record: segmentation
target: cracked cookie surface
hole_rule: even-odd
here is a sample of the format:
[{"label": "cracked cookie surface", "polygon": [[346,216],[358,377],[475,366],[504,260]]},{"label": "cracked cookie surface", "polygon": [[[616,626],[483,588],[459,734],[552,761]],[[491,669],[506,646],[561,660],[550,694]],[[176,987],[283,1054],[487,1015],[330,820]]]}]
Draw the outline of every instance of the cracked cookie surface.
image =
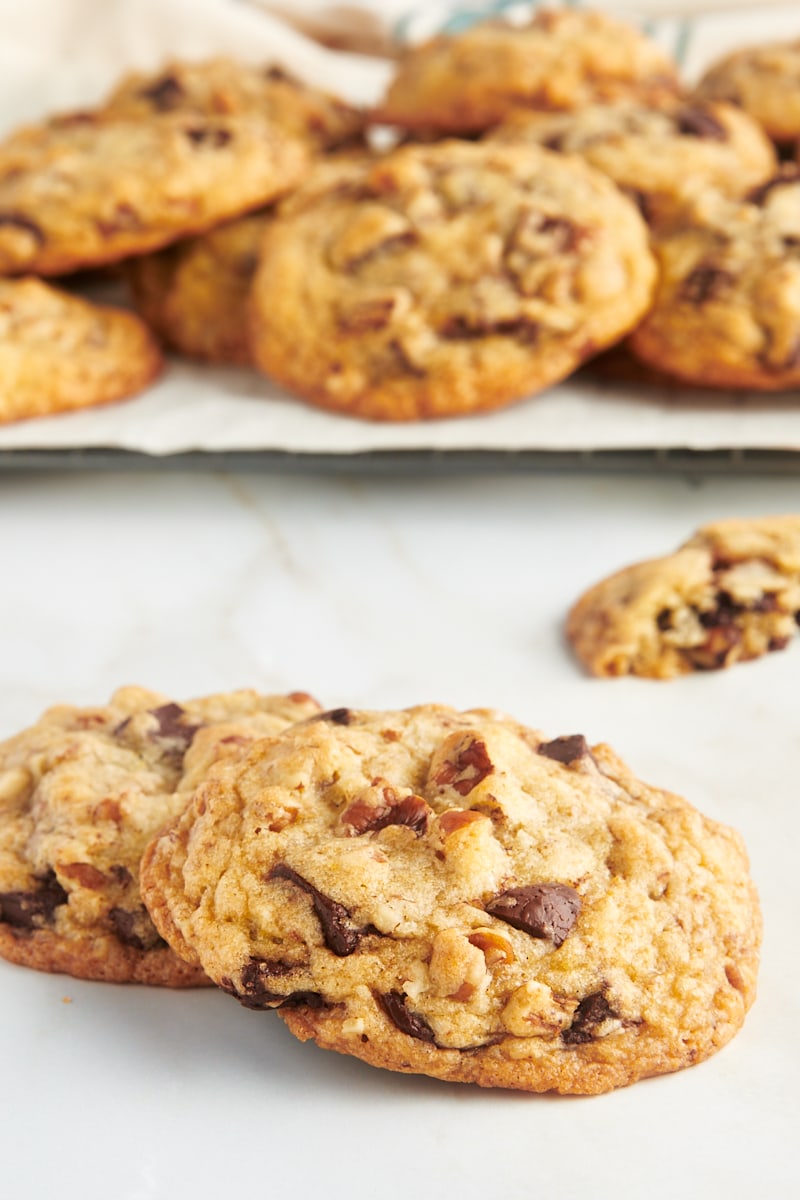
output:
[{"label": "cracked cookie surface", "polygon": [[307,171],[309,151],[305,142],[286,134],[255,113],[207,116],[177,112],[145,120],[98,112],[71,113],[15,133],[0,145],[0,273],[62,274],[152,250],[266,204],[296,186]]},{"label": "cracked cookie surface", "polygon": [[800,168],[788,167],[738,201],[712,189],[702,189],[678,206],[670,221],[654,231],[653,248],[661,268],[652,308],[626,343],[636,356],[648,364],[693,384],[765,391],[788,390],[800,384]]},{"label": "cracked cookie surface", "polygon": [[680,196],[688,181],[694,186],[701,180],[737,195],[773,176],[778,166],[774,148],[758,124],[745,113],[728,104],[697,100],[655,109],[631,100],[611,105],[592,105],[573,112],[555,113],[517,112],[488,135],[490,141],[533,143],[565,154],[577,154],[608,176],[639,203],[647,219],[655,219]]},{"label": "cracked cookie surface", "polygon": [[589,589],[577,602],[568,616],[567,635],[582,663],[596,676],[636,675],[664,679],[698,670],[718,669],[785,648],[797,633],[800,616],[800,516],[786,516],[724,521],[704,526],[676,553],[625,568]]},{"label": "cracked cookie surface", "polygon": [[758,902],[739,835],[698,813],[685,800],[639,782],[607,746],[589,747],[580,734],[549,739],[496,712],[425,705],[399,712],[330,711],[254,746],[245,759],[219,766],[198,789],[189,807],[145,852],[142,889],[157,926],[174,947],[249,1008],[277,1008],[295,1035],[390,1069],[497,1087],[592,1094],[701,1061],[733,1037],[754,997],[760,930]]},{"label": "cracked cookie surface", "polygon": [[499,21],[482,22],[460,34],[441,36],[406,53],[378,111],[378,119],[405,127],[456,133],[481,131],[499,122],[515,109],[566,110],[633,97],[653,106],[666,102],[680,91],[675,65],[662,50],[632,26],[596,12],[561,10],[537,12],[527,25],[515,26]]},{"label": "cracked cookie surface", "polygon": [[181,987],[208,983],[202,971],[183,962],[160,938],[143,905],[139,889],[138,864],[148,840],[181,809],[214,762],[243,752],[251,742],[319,711],[316,702],[306,695],[266,696],[244,690],[176,704],[163,695],[133,686],[118,690],[107,705],[87,709],[61,705],[48,710],[37,724],[0,744],[0,954],[14,963],[82,978]]},{"label": "cracked cookie surface", "polygon": [[726,101],[739,106],[761,124],[776,143],[791,143],[800,139],[800,40],[748,47],[729,54],[706,70],[695,92],[698,97]]},{"label": "cracked cookie surface", "polygon": [[271,377],[317,405],[367,418],[397,420],[458,415],[499,407],[565,377],[587,357],[625,335],[649,305],[655,275],[646,228],[635,206],[603,175],[582,162],[535,147],[507,146],[450,141],[433,145],[409,145],[371,163],[340,169],[328,190],[313,181],[290,197],[265,233],[251,298],[251,347],[257,365]]},{"label": "cracked cookie surface", "polygon": [[161,353],[148,328],[132,314],[119,309],[94,304],[51,287],[32,277],[12,280],[0,280],[0,423],[103,404],[130,396],[153,382],[163,368]]}]

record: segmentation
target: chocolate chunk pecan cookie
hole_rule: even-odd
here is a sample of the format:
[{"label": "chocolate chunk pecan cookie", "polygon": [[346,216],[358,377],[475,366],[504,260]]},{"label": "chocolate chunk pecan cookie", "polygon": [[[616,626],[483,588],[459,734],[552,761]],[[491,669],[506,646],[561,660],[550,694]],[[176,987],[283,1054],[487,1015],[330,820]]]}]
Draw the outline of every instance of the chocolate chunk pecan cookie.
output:
[{"label": "chocolate chunk pecan cookie", "polygon": [[168,63],[157,73],[133,73],[125,78],[106,102],[105,111],[128,117],[145,118],[170,113],[197,114],[210,117],[252,113],[266,119],[272,126],[308,143],[317,150],[329,150],[360,140],[365,128],[365,113],[332,95],[305,84],[276,64],[256,67],[223,57],[194,63],[175,61]]},{"label": "chocolate chunk pecan cookie", "polygon": [[730,105],[708,101],[674,104],[658,111],[633,100],[611,105],[593,105],[577,111],[558,113],[516,112],[488,136],[491,141],[534,143],[563,153],[578,154],[636,198],[648,220],[657,219],[665,206],[669,210],[689,182],[694,186],[701,180],[737,195],[773,176],[778,166],[774,148],[758,124],[746,114]]},{"label": "chocolate chunk pecan cookie", "polygon": [[160,938],[142,903],[138,878],[139,861],[147,841],[178,812],[214,763],[242,752],[251,743],[319,710],[317,703],[305,695],[263,696],[247,690],[177,704],[154,692],[128,686],[116,692],[107,706],[86,709],[60,705],[46,712],[36,725],[0,744],[0,955],[15,963],[83,978],[181,987],[207,983],[202,971],[178,958]]},{"label": "chocolate chunk pecan cookie", "polygon": [[800,139],[800,40],[789,42],[747,47],[729,54],[706,71],[696,90],[696,95],[702,98],[727,101],[741,107],[760,123],[776,143],[792,144]]},{"label": "chocolate chunk pecan cookie", "polygon": [[157,377],[162,367],[161,353],[147,327],[132,314],[117,309],[98,306],[48,286],[37,279],[0,280],[0,423],[97,405],[127,397],[143,389]]},{"label": "chocolate chunk pecan cookie", "polygon": [[587,357],[621,337],[642,316],[650,301],[654,272],[646,228],[633,204],[604,176],[582,162],[535,147],[489,145],[450,141],[433,145],[408,145],[377,161],[340,170],[328,190],[314,183],[294,194],[266,231],[251,298],[251,345],[256,364],[270,376],[316,404],[362,417],[396,420],[456,415],[498,407],[565,377]]},{"label": "chocolate chunk pecan cookie", "polygon": [[18,132],[0,146],[0,273],[61,274],[152,250],[256,208],[291,190],[307,171],[309,152],[306,143],[281,131],[263,117],[251,113],[207,116],[179,112],[145,120],[120,118],[108,113],[73,113]]},{"label": "chocolate chunk pecan cookie", "polygon": [[800,169],[789,167],[738,201],[713,190],[702,190],[678,207],[672,219],[654,231],[653,247],[661,268],[653,308],[628,340],[631,351],[645,362],[689,382],[709,386],[769,391],[796,388],[800,383]]},{"label": "chocolate chunk pecan cookie", "polygon": [[599,13],[563,9],[536,13],[528,24],[516,27],[501,21],[482,22],[455,36],[441,36],[406,53],[378,111],[378,119],[404,127],[455,133],[483,131],[519,108],[546,111],[579,109],[594,102],[609,103],[629,96],[653,107],[668,101],[680,92],[675,64],[652,42],[632,26]]},{"label": "chocolate chunk pecan cookie", "polygon": [[800,615],[800,515],[722,521],[703,527],[674,554],[625,568],[589,589],[577,602],[568,616],[567,635],[581,661],[594,675],[613,676],[632,674],[664,679],[695,671],[721,668],[785,648],[797,632]]},{"label": "chocolate chunk pecan cookie", "polygon": [[426,705],[396,713],[332,710],[254,746],[245,759],[220,765],[198,789],[190,805],[147,849],[142,867],[143,892],[156,925],[174,948],[250,1009],[279,1008],[292,1033],[381,1067],[490,1086],[591,1094],[696,1063],[724,1045],[739,1028],[754,997],[760,930],[758,902],[739,835],[696,812],[686,801],[637,781],[610,749],[574,735],[549,739],[495,712]]}]

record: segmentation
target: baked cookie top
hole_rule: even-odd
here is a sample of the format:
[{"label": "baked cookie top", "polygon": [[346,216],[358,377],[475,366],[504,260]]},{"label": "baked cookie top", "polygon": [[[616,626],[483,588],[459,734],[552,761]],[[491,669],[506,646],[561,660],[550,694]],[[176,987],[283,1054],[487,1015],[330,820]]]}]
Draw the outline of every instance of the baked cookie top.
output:
[{"label": "baked cookie top", "polygon": [[136,309],[168,345],[183,354],[210,362],[249,365],[251,360],[247,330],[247,303],[257,263],[260,242],[273,210],[269,208],[224,224],[198,237],[181,241],[154,253],[130,259],[125,268]]},{"label": "baked cookie top", "polygon": [[180,705],[160,694],[135,687],[118,689],[107,705],[94,708],[55,706],[30,728],[0,744],[0,955],[20,964],[89,979],[185,986],[207,983],[201,970],[187,965],[163,943],[146,912],[139,891],[138,868],[144,846],[165,822],[176,816],[213,763],[242,752],[254,739],[274,732],[319,710],[317,703],[304,694],[265,696],[246,690],[192,700]]},{"label": "baked cookie top", "polygon": [[567,621],[567,635],[582,663],[591,673],[602,676],[637,675],[665,679],[697,670],[717,669],[785,648],[797,632],[800,618],[800,515],[721,521],[702,528],[675,553],[623,569],[589,589],[572,608]]},{"label": "baked cookie top", "polygon": [[148,120],[119,118],[98,113],[73,113],[18,132],[0,146],[0,273],[60,274],[151,250],[265,204],[295,186],[308,169],[308,150],[304,143],[281,132],[262,117],[252,114],[203,116],[185,113],[169,114]]},{"label": "baked cookie top", "polygon": [[591,105],[576,111],[554,113],[516,112],[487,136],[493,141],[534,143],[562,153],[579,154],[638,200],[647,219],[657,218],[661,208],[679,198],[689,181],[694,187],[700,180],[738,195],[774,175],[778,165],[774,148],[759,125],[745,113],[730,105],[711,101],[693,101],[656,109],[633,100],[607,105]]},{"label": "baked cookie top", "polygon": [[702,98],[727,101],[742,108],[758,121],[777,143],[790,143],[800,138],[800,40],[748,47],[729,54],[708,69],[697,86],[696,95]]},{"label": "baked cookie top", "polygon": [[99,306],[53,288],[34,278],[0,281],[0,423],[100,404],[126,397],[144,388],[157,377],[163,367],[160,351],[148,328],[132,314],[114,308]]},{"label": "baked cookie top", "polygon": [[252,293],[251,347],[257,366],[291,390],[321,406],[371,418],[397,420],[454,415],[494,408],[531,393],[569,374],[583,359],[621,336],[639,320],[650,300],[655,274],[646,229],[635,206],[603,175],[582,162],[535,147],[448,142],[405,146],[376,161],[339,170],[327,191],[313,182],[293,195],[266,231]]},{"label": "baked cookie top", "polygon": [[800,378],[800,168],[788,167],[738,201],[708,188],[686,200],[669,223],[655,230],[653,244],[660,271],[653,307],[629,339],[630,349],[647,363],[690,382],[710,386],[770,391],[798,387]]},{"label": "baked cookie top", "polygon": [[633,26],[596,12],[562,9],[537,12],[528,24],[519,27],[500,21],[482,22],[457,35],[439,37],[406,53],[378,111],[378,119],[405,127],[450,132],[478,132],[500,122],[514,109],[573,110],[595,102],[606,103],[629,97],[657,106],[675,96],[679,90],[676,67],[664,52]]},{"label": "baked cookie top", "polygon": [[305,84],[277,65],[253,66],[222,57],[193,63],[172,60],[155,73],[132,73],[125,77],[106,102],[106,110],[117,115],[135,118],[145,118],[168,113],[196,114],[209,117],[256,113],[278,129],[321,150],[333,149],[361,139],[365,125],[365,113],[334,96]]},{"label": "baked cookie top", "polygon": [[733,1037],[754,997],[760,929],[758,903],[738,834],[702,816],[679,797],[638,782],[607,746],[589,747],[579,734],[549,740],[497,712],[426,705],[399,712],[330,711],[253,746],[246,758],[212,771],[187,808],[147,849],[142,868],[143,893],[157,926],[175,948],[249,1008],[278,1008],[294,1033],[380,1066],[491,1086],[592,1094],[700,1061]]}]

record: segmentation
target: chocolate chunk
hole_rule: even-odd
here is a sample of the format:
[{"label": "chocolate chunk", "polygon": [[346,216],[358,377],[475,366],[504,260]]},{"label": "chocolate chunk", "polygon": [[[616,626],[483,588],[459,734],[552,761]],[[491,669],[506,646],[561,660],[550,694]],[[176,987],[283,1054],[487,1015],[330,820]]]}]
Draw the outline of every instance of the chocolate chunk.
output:
[{"label": "chocolate chunk", "polygon": [[494,336],[510,336],[532,345],[537,339],[539,330],[538,324],[528,317],[521,316],[493,321],[487,318],[474,318],[459,314],[447,319],[438,330],[439,337],[448,340],[464,340]]},{"label": "chocolate chunk", "polygon": [[409,1010],[406,1006],[407,997],[397,990],[378,996],[378,1001],[389,1019],[393,1022],[396,1027],[409,1036],[424,1042],[435,1044],[435,1035],[427,1020],[421,1015]]},{"label": "chocolate chunk", "polygon": [[681,133],[707,140],[728,141],[728,132],[724,125],[715,117],[709,109],[703,107],[685,106],[677,113],[676,118],[677,127]]},{"label": "chocolate chunk", "polygon": [[113,932],[119,941],[128,946],[141,951],[148,951],[166,944],[158,935],[152,927],[148,916],[143,907],[136,911],[132,911],[119,907],[114,907],[109,910],[108,918]]},{"label": "chocolate chunk", "polygon": [[558,737],[548,742],[540,743],[537,749],[537,753],[567,765],[585,757],[592,758],[591,750],[585,737],[579,734]]},{"label": "chocolate chunk", "polygon": [[558,883],[546,883],[505,890],[486,904],[486,912],[535,937],[550,940],[557,949],[562,944],[574,926],[581,909],[581,901],[577,892],[569,886]]},{"label": "chocolate chunk", "polygon": [[353,953],[358,946],[361,938],[361,931],[352,925],[350,914],[344,906],[319,892],[314,886],[286,864],[277,864],[270,873],[269,879],[284,879],[295,884],[303,890],[311,897],[315,912],[321,926],[325,944],[337,956],[344,957]]},{"label": "chocolate chunk", "polygon": [[185,130],[186,135],[194,145],[207,145],[213,148],[219,148],[228,144],[232,139],[232,133],[227,129],[216,127],[192,127]]},{"label": "chocolate chunk", "polygon": [[46,241],[46,235],[39,225],[29,217],[13,212],[0,212],[0,227],[6,226],[15,227],[29,233],[36,241],[40,245]]},{"label": "chocolate chunk", "polygon": [[800,172],[797,165],[793,165],[782,168],[780,172],[768,180],[750,190],[745,197],[748,202],[762,207],[773,190],[781,186],[795,184],[800,182]]},{"label": "chocolate chunk", "polygon": [[663,632],[667,632],[673,628],[673,614],[672,610],[665,608],[658,613],[656,620],[657,628]]},{"label": "chocolate chunk", "polygon": [[171,111],[180,105],[184,96],[184,90],[177,78],[173,75],[169,74],[163,76],[148,88],[141,90],[139,94],[143,99],[151,101],[155,109],[160,112]]},{"label": "chocolate chunk", "polygon": [[235,987],[230,979],[222,981],[222,985],[246,1007],[257,1010],[277,1007],[286,1002],[286,996],[274,991],[269,985],[273,979],[286,976],[296,969],[295,965],[279,961],[272,961],[253,957],[242,968],[239,988]]},{"label": "chocolate chunk", "polygon": [[778,651],[784,649],[788,646],[791,639],[787,636],[781,637],[773,637],[769,639],[767,650],[770,652]]},{"label": "chocolate chunk", "polygon": [[698,612],[698,621],[705,628],[725,627],[734,624],[736,617],[746,611],[746,606],[738,603],[727,593],[723,591],[718,594],[715,608],[709,611]]},{"label": "chocolate chunk", "polygon": [[728,271],[706,264],[700,264],[686,277],[680,289],[680,299],[699,306],[712,299],[718,298],[721,294],[735,282],[734,277]]},{"label": "chocolate chunk", "polygon": [[579,1004],[574,1014],[572,1024],[561,1033],[562,1041],[569,1045],[577,1045],[584,1044],[593,1040],[597,1029],[602,1023],[609,1019],[617,1016],[608,1003],[603,993],[594,993],[583,999]]},{"label": "chocolate chunk", "polygon": [[446,761],[438,770],[434,780],[437,784],[450,786],[462,796],[466,796],[485,778],[494,773],[495,768],[490,759],[485,742],[477,738],[472,738],[457,754],[455,761]]},{"label": "chocolate chunk", "polygon": [[132,876],[130,871],[125,865],[119,864],[114,864],[109,869],[109,873],[117,884],[123,887],[129,885],[132,881]]},{"label": "chocolate chunk", "polygon": [[53,922],[55,909],[66,902],[68,898],[67,893],[57,880],[54,872],[50,871],[42,878],[40,886],[31,891],[11,891],[0,894],[0,922],[21,930],[31,931]]},{"label": "chocolate chunk", "polygon": [[176,703],[169,703],[149,711],[150,715],[156,719],[158,728],[151,736],[155,739],[162,739],[179,743],[181,756],[193,741],[196,732],[202,727],[197,724],[182,723],[181,719],[185,714],[186,710]]},{"label": "chocolate chunk", "polygon": [[410,828],[419,836],[426,831],[428,820],[433,812],[424,799],[416,794],[407,795],[399,799],[392,788],[386,786],[383,790],[383,803],[371,805],[357,801],[344,812],[341,819],[343,824],[350,827],[354,835],[378,831],[392,825],[401,825]]},{"label": "chocolate chunk", "polygon": [[264,77],[271,81],[287,83],[298,86],[297,80],[281,67],[274,65],[264,70]]},{"label": "chocolate chunk", "polygon": [[352,723],[353,715],[350,709],[344,707],[323,712],[311,719],[314,720],[326,720],[338,725],[347,726]]}]

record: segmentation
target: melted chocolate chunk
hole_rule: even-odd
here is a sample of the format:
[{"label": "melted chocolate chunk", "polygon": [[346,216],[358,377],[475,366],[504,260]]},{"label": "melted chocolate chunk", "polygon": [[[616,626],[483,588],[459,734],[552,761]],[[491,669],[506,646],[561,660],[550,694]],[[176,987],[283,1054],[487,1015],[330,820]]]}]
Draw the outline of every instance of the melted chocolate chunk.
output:
[{"label": "melted chocolate chunk", "polygon": [[18,890],[0,893],[0,922],[21,930],[31,931],[53,923],[55,909],[66,902],[68,898],[67,893],[57,880],[54,872],[50,871],[41,881],[41,886],[31,891]]},{"label": "melted chocolate chunk", "polygon": [[298,86],[297,80],[281,67],[273,65],[264,70],[264,77],[268,80],[287,83]]},{"label": "melted chocolate chunk", "polygon": [[142,98],[151,102],[156,110],[160,112],[170,111],[179,106],[184,96],[184,90],[177,78],[170,74],[163,76],[148,88],[142,89],[139,94]]},{"label": "melted chocolate chunk", "polygon": [[580,1045],[594,1040],[596,1029],[606,1020],[617,1016],[610,1006],[602,993],[595,993],[584,998],[579,1004],[573,1017],[572,1024],[561,1033],[562,1041],[569,1045]]},{"label": "melted chocolate chunk", "polygon": [[780,172],[768,180],[750,190],[745,197],[748,202],[762,207],[773,190],[781,186],[800,182],[800,171],[795,163],[790,166],[784,167]]},{"label": "melted chocolate chunk", "polygon": [[665,608],[658,613],[656,620],[657,628],[663,632],[667,632],[673,628],[673,614],[672,610]]},{"label": "melted chocolate chunk", "polygon": [[345,707],[325,711],[312,718],[312,720],[326,720],[338,725],[347,726],[351,724],[353,719],[352,711]]},{"label": "melted chocolate chunk", "polygon": [[23,215],[12,212],[0,212],[0,227],[5,226],[15,227],[31,234],[40,246],[46,241],[46,236],[44,232],[38,224],[28,217]]},{"label": "melted chocolate chunk", "polygon": [[706,108],[690,106],[686,106],[677,113],[676,121],[679,131],[684,134],[708,140],[728,141],[728,133],[724,125]]},{"label": "melted chocolate chunk", "polygon": [[448,340],[466,340],[494,336],[511,336],[528,344],[532,344],[538,339],[539,325],[528,317],[516,317],[494,321],[484,318],[474,319],[461,315],[454,315],[446,320],[438,330],[439,337]]},{"label": "melted chocolate chunk", "polygon": [[585,757],[592,758],[591,750],[585,737],[579,734],[558,737],[548,742],[542,743],[537,747],[537,753],[567,765]]},{"label": "melted chocolate chunk", "polygon": [[107,914],[113,932],[119,941],[128,946],[144,952],[167,944],[153,931],[151,936],[147,936],[149,921],[143,908],[136,912],[119,907],[112,907]]},{"label": "melted chocolate chunk", "polygon": [[455,761],[446,761],[438,770],[434,780],[438,784],[449,785],[462,796],[466,796],[485,778],[494,773],[495,768],[490,759],[485,742],[475,737],[459,751]]},{"label": "melted chocolate chunk", "polygon": [[378,996],[378,1001],[389,1019],[393,1022],[396,1027],[409,1036],[426,1043],[435,1044],[435,1036],[431,1027],[423,1016],[410,1010],[406,1006],[406,996],[397,990]]},{"label": "melted chocolate chunk", "polygon": [[186,135],[193,144],[210,146],[212,148],[220,148],[228,144],[233,139],[230,131],[224,128],[206,127],[192,127],[185,130]]},{"label": "melted chocolate chunk", "polygon": [[727,627],[734,624],[736,617],[747,611],[747,607],[737,602],[727,593],[723,591],[718,594],[716,609],[698,613],[699,623],[705,628]]},{"label": "melted chocolate chunk", "polygon": [[537,938],[550,940],[557,949],[562,944],[574,926],[581,909],[581,901],[577,892],[567,885],[556,883],[544,883],[505,890],[486,904],[486,912]]},{"label": "melted chocolate chunk", "polygon": [[295,965],[282,962],[251,958],[242,969],[239,989],[228,978],[222,981],[221,986],[227,991],[236,996],[245,1007],[256,1010],[279,1007],[289,1002],[290,998],[304,993],[293,993],[288,997],[272,990],[269,985],[273,979],[283,977],[297,969]]},{"label": "melted chocolate chunk", "polygon": [[315,912],[320,924],[326,946],[336,955],[342,957],[348,956],[356,950],[361,938],[361,931],[351,924],[350,914],[344,906],[319,892],[314,886],[286,864],[277,864],[270,873],[269,878],[285,879],[299,887],[311,897]]},{"label": "melted chocolate chunk", "polygon": [[181,718],[185,715],[185,711],[179,704],[169,703],[149,711],[150,715],[156,719],[158,728],[151,736],[156,739],[163,739],[180,744],[180,750],[181,756],[192,742],[195,734],[202,727],[196,724],[182,723]]},{"label": "melted chocolate chunk", "polygon": [[709,301],[718,297],[735,282],[734,277],[728,271],[705,264],[700,264],[686,277],[680,289],[680,299],[692,304],[700,306]]}]

